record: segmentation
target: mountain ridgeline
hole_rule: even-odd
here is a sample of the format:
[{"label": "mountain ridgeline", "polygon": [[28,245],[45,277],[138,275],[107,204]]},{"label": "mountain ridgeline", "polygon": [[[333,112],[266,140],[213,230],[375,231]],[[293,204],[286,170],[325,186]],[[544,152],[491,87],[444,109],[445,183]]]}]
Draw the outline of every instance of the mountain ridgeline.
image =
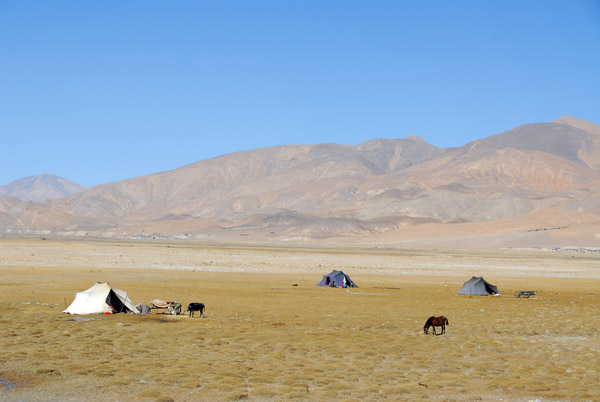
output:
[{"label": "mountain ridgeline", "polygon": [[566,241],[586,246],[599,244],[600,190],[600,125],[566,116],[551,123],[529,124],[455,148],[438,148],[413,135],[403,139],[375,139],[355,146],[332,144],[279,146],[235,153],[191,164],[174,170],[93,187],[62,198],[25,205],[10,197],[0,197],[0,232],[11,234],[44,233],[120,237],[148,235],[202,237],[224,240],[268,242],[275,241],[349,241],[390,244],[448,239],[476,242],[490,241],[489,246],[535,243],[565,245]]},{"label": "mountain ridgeline", "polygon": [[45,174],[35,176],[31,176],[19,179],[0,187],[0,196],[9,196],[14,197],[22,201],[40,202],[62,198],[82,191],[86,189],[86,187],[62,178],[53,175]]}]

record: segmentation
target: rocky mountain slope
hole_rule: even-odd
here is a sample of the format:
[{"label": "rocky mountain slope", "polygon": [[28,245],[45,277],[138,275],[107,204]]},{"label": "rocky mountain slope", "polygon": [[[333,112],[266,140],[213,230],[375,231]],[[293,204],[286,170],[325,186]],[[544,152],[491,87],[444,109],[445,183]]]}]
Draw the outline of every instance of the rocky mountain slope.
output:
[{"label": "rocky mountain slope", "polygon": [[[592,123],[566,116],[549,123],[529,124],[452,149],[438,148],[415,136],[394,140],[375,139],[355,146],[331,144],[282,146],[235,153],[199,162],[173,170],[94,187],[68,197],[33,205],[22,205],[12,199],[0,199],[0,231],[18,233],[45,230],[58,233],[112,236],[153,235],[187,235],[232,240],[265,241],[353,241],[370,243],[403,242],[428,239],[471,238],[475,230],[489,240],[494,236],[537,239],[547,245],[566,241],[588,246],[600,245],[600,127]],[[510,240],[499,245],[512,245]]]}]

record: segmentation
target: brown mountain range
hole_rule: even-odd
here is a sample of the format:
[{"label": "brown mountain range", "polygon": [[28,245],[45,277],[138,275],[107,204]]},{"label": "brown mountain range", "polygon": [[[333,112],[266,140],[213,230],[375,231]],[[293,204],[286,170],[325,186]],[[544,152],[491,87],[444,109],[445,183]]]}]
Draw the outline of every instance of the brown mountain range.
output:
[{"label": "brown mountain range", "polygon": [[140,235],[198,237],[234,241],[317,243],[330,242],[461,247],[600,247],[600,126],[565,115],[551,123],[530,124],[455,148],[438,148],[415,136],[394,140],[375,139],[355,146],[332,144],[281,146],[235,153],[199,162],[170,171],[97,186],[64,198],[37,204],[25,204],[8,197],[0,197],[0,231],[9,234],[38,233],[124,237]]}]

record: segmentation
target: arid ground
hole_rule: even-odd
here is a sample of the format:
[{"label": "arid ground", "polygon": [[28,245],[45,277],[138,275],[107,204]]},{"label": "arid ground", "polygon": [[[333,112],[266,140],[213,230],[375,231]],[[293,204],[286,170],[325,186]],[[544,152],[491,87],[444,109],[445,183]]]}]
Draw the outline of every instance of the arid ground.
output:
[{"label": "arid ground", "polygon": [[[599,401],[600,395],[600,255],[541,251],[412,250],[367,248],[284,248],[246,245],[0,238],[0,401],[108,401],[301,400],[554,401]],[[78,292],[87,289],[100,280],[127,291],[135,304],[156,299],[206,303],[206,317],[171,316],[157,310],[146,316],[129,314],[74,316],[62,313]],[[499,287],[500,297],[480,297],[455,295],[464,282],[472,276],[481,276]],[[337,289],[314,287],[332,269],[343,269],[361,288]],[[423,335],[422,327],[429,315],[446,315],[450,323],[444,336]],[[536,290],[537,296],[530,299],[512,297],[516,290]]]}]

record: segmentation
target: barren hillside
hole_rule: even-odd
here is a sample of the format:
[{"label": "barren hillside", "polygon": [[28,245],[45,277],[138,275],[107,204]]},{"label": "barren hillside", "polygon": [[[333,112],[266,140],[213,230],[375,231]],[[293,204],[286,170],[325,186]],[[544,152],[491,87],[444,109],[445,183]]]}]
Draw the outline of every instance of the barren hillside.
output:
[{"label": "barren hillside", "polygon": [[[14,201],[5,201],[0,213],[0,226],[14,233],[47,230],[53,233],[109,236],[156,235],[181,235],[252,241],[344,241],[373,242],[448,239],[469,239],[475,226],[482,228],[484,236],[513,235],[501,246],[513,246],[523,242],[523,235],[550,246],[563,244],[562,234],[569,233],[567,241],[584,246],[600,245],[600,126],[565,115],[551,123],[529,124],[451,149],[438,148],[415,136],[394,140],[372,140],[355,146],[332,144],[282,146],[235,153],[199,162],[173,170],[94,187],[68,197],[40,204],[15,205]],[[560,232],[549,241],[534,233],[549,226]]]},{"label": "barren hillside", "polygon": [[40,202],[62,198],[82,191],[86,189],[86,187],[62,178],[53,175],[45,174],[41,175],[26,177],[7,184],[0,187],[0,196],[11,196],[25,202],[29,201]]}]

